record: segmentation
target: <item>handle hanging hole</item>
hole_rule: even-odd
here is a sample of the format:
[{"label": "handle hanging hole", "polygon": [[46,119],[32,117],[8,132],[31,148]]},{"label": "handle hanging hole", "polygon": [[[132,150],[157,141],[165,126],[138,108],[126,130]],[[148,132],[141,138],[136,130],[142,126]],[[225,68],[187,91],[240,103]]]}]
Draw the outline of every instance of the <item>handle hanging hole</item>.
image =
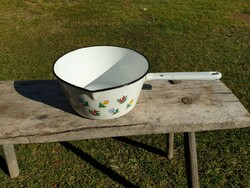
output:
[{"label": "handle hanging hole", "polygon": [[211,75],[218,75],[220,73],[216,72],[212,72]]}]

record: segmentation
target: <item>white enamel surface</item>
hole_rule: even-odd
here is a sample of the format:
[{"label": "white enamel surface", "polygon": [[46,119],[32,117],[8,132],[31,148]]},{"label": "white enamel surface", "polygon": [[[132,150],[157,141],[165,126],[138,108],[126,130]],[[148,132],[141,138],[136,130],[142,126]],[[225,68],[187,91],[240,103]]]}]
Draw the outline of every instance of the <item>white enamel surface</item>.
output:
[{"label": "white enamel surface", "polygon": [[111,119],[119,117],[124,115],[133,109],[136,103],[142,88],[145,78],[143,78],[134,83],[127,86],[122,87],[115,89],[99,92],[88,92],[62,82],[62,86],[64,89],[65,93],[68,98],[71,105],[76,112],[82,116],[87,118],[94,119]]},{"label": "white enamel surface", "polygon": [[173,80],[216,80],[221,78],[221,73],[216,71],[211,71],[209,72],[171,72],[153,73],[148,73],[146,77],[146,80],[156,80],[160,79]]},{"label": "white enamel surface", "polygon": [[96,90],[100,90],[123,85],[134,81],[138,79],[146,73],[148,69],[148,64],[146,58],[140,54],[132,50],[118,47],[106,46],[99,46],[93,47],[82,48],[71,52],[66,54],[59,59],[57,61],[54,66],[54,72],[60,79],[65,81],[73,85],[92,91]]}]

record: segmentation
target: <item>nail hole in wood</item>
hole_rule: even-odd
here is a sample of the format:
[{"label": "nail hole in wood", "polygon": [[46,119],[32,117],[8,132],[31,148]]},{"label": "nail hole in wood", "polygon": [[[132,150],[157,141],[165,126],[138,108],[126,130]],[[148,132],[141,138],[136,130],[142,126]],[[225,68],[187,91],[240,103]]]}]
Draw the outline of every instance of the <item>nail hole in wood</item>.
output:
[{"label": "nail hole in wood", "polygon": [[169,83],[172,84],[178,84],[182,82],[178,80],[177,80],[169,80]]},{"label": "nail hole in wood", "polygon": [[192,102],[192,98],[188,97],[183,97],[182,100],[183,103],[186,104],[192,104],[193,100]]},{"label": "nail hole in wood", "polygon": [[142,90],[152,90],[152,85],[148,84],[143,84]]}]

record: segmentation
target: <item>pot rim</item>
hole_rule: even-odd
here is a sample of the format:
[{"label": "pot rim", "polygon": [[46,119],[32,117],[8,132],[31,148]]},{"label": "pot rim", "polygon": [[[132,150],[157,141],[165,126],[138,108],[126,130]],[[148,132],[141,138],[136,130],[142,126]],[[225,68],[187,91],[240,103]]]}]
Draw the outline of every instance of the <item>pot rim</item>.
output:
[{"label": "pot rim", "polygon": [[132,50],[133,49],[118,46],[106,45],[98,45],[94,46],[89,46],[76,49],[72,51],[70,51],[61,56],[60,58],[69,53],[77,50],[86,48],[101,47],[111,47],[120,48],[124,49],[131,50],[137,53],[145,58],[148,65],[148,67],[144,74],[138,78],[130,82],[122,84],[121,85],[107,88],[95,90],[89,90],[75,85],[64,80],[58,76],[55,72],[55,65],[57,62],[57,61],[59,58],[54,62],[53,67],[53,73],[58,80],[64,83],[77,88],[83,91],[86,91],[91,93],[96,92],[101,92],[115,89],[124,87],[132,84],[140,80],[146,76],[148,72],[149,68],[149,62],[146,56],[135,50]]}]

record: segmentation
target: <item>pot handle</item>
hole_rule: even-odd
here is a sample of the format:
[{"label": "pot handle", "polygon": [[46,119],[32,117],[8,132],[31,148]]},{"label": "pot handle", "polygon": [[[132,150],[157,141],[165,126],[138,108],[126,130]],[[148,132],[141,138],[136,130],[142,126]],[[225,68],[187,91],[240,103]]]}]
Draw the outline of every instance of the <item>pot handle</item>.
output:
[{"label": "pot handle", "polygon": [[216,80],[220,79],[222,75],[220,72],[214,71],[211,71],[207,72],[171,72],[153,73],[148,73],[146,76],[146,81],[153,80],[165,79],[166,80]]}]

